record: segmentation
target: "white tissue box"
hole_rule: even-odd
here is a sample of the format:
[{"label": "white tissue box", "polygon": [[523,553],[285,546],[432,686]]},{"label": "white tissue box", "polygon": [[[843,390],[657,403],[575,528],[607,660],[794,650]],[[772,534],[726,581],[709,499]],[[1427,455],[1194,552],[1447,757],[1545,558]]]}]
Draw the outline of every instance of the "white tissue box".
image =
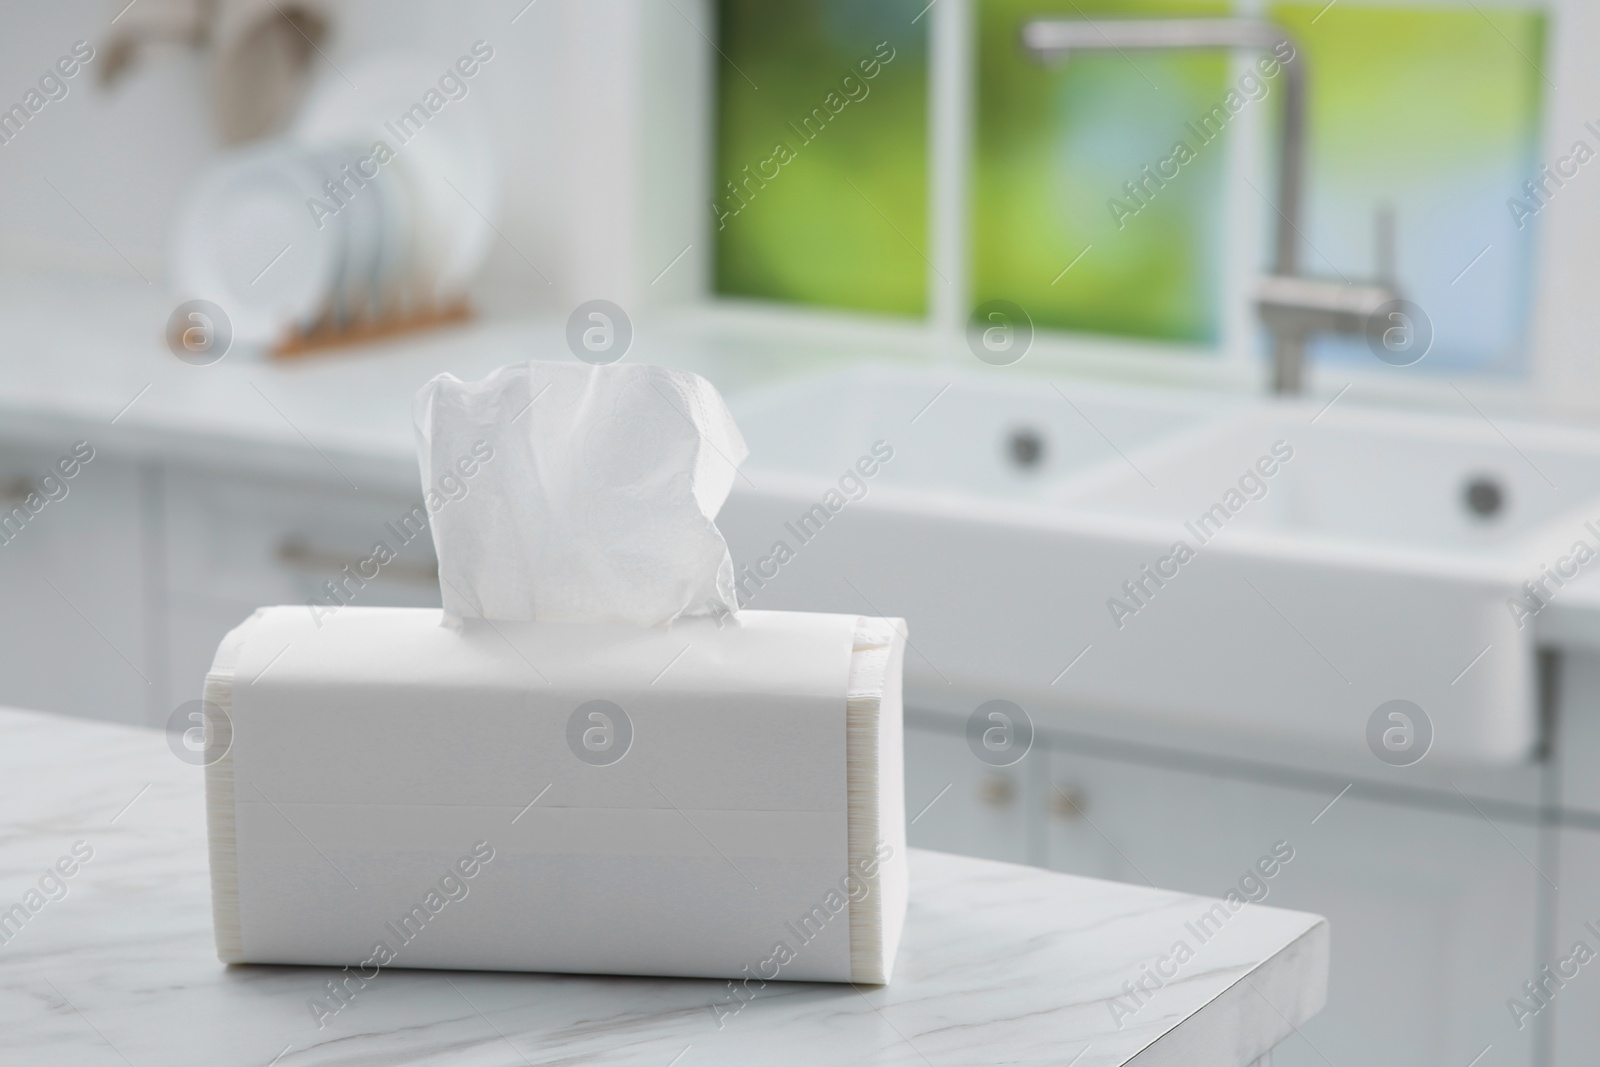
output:
[{"label": "white tissue box", "polygon": [[729,620],[683,620],[669,628],[473,620],[446,628],[439,611],[346,607],[318,619],[304,606],[260,610],[224,639],[206,683],[208,815],[217,952],[223,961],[344,966],[363,983],[388,966],[887,983],[905,915],[907,888],[901,718],[902,626],[896,621],[841,615],[746,611]]}]

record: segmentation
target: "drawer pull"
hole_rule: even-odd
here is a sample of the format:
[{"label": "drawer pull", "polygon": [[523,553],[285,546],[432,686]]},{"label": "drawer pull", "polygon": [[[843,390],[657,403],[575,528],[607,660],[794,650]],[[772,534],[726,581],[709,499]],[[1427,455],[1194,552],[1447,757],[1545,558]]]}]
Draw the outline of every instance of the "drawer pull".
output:
[{"label": "drawer pull", "polygon": [[[358,554],[348,556],[329,551],[312,548],[299,538],[288,537],[280,541],[276,551],[278,562],[292,569],[319,578],[333,578],[345,567],[357,564],[367,557]],[[437,586],[438,572],[436,562],[421,563],[394,559],[382,566],[378,574],[370,580],[388,578],[416,585]]]},{"label": "drawer pull", "polygon": [[1052,815],[1068,821],[1076,821],[1083,818],[1088,806],[1088,798],[1085,790],[1075,785],[1058,785],[1052,787],[1049,797],[1049,807]]},{"label": "drawer pull", "polygon": [[1011,776],[997,773],[984,775],[979,784],[978,794],[981,802],[987,807],[994,809],[1003,809],[1011,807],[1016,797],[1016,785]]},{"label": "drawer pull", "polygon": [[21,504],[34,489],[34,485],[31,479],[24,475],[17,475],[0,483],[0,503],[8,507]]}]

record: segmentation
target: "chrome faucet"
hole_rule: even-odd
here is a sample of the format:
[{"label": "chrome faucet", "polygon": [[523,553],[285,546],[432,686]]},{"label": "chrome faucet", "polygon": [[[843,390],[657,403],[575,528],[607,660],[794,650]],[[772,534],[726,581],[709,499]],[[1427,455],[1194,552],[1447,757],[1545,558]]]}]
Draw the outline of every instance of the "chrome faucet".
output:
[{"label": "chrome faucet", "polygon": [[[1392,279],[1392,225],[1380,217],[1379,280],[1369,284],[1351,284],[1302,276],[1298,261],[1303,201],[1304,140],[1307,92],[1305,62],[1297,49],[1289,60],[1280,62],[1284,77],[1284,101],[1278,176],[1277,222],[1272,273],[1258,283],[1257,310],[1273,338],[1272,391],[1291,395],[1303,391],[1306,342],[1313,333],[1365,335],[1383,306],[1400,298]],[[1265,19],[1235,18],[1086,20],[1042,18],[1028,21],[1021,30],[1022,48],[1043,62],[1061,62],[1079,51],[1189,50],[1269,50],[1292,37],[1280,26]]]}]

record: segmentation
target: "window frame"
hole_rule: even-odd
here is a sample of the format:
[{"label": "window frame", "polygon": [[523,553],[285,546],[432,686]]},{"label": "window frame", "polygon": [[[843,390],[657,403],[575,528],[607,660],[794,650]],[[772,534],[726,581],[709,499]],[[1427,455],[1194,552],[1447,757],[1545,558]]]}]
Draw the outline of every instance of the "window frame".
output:
[{"label": "window frame", "polygon": [[[619,287],[635,293],[639,302],[748,345],[781,338],[786,348],[803,341],[831,351],[981,369],[965,347],[965,310],[970,289],[968,196],[974,73],[974,0],[937,0],[928,8],[930,153],[928,314],[921,322],[718,295],[712,289],[709,258],[715,221],[707,203],[714,146],[714,64],[725,62],[714,47],[715,0],[633,0],[644,59],[638,89],[636,131],[659,126],[664,109],[699,106],[699,113],[670,121],[675,138],[653,137],[638,157],[653,178],[640,182],[641,218],[655,245]],[[1600,269],[1600,197],[1576,190],[1541,213],[1534,262],[1533,294],[1521,373],[1463,371],[1454,375],[1395,375],[1386,365],[1310,364],[1307,393],[1327,397],[1340,393],[1373,401],[1466,410],[1454,381],[1472,383],[1475,403],[1495,409],[1600,417],[1600,360],[1572,359],[1594,343],[1584,309]],[[1186,345],[1040,330],[1026,359],[1009,369],[1023,373],[1082,376],[1167,386],[1262,392],[1268,375],[1251,298],[1267,233],[1254,195],[1242,181],[1227,184],[1222,328],[1216,345]],[[1600,5],[1585,11],[1584,0],[1498,0],[1497,6],[1543,10],[1551,26],[1544,73],[1550,82],[1536,138],[1539,162],[1583,132],[1583,100],[1600,98],[1600,64],[1585,64],[1585,42],[1600,41]],[[1228,167],[1232,174],[1267,174],[1267,139],[1260,114],[1252,114],[1230,137]],[[652,265],[669,261],[686,243],[693,248],[672,286],[651,285]],[[1362,0],[1371,5],[1460,7],[1465,0]],[[1265,12],[1268,0],[1239,0],[1240,14]],[[682,153],[683,137],[700,146],[698,152]],[[1238,73],[1251,57],[1237,56]]]}]

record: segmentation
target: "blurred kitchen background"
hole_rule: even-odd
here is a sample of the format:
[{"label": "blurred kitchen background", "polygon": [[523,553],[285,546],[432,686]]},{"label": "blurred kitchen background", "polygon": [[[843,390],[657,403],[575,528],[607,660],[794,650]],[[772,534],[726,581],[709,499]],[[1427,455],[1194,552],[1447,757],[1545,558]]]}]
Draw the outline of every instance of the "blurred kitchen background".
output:
[{"label": "blurred kitchen background", "polygon": [[[526,358],[670,363],[704,373],[728,396],[753,452],[722,516],[748,606],[901,615],[909,623],[907,769],[912,844],[1327,914],[1334,938],[1329,1008],[1274,1056],[1283,1065],[1584,1066],[1600,1035],[1600,732],[1600,469],[1600,371],[1593,289],[1600,280],[1600,9],[1581,0],[1311,0],[475,0],[448,4],[349,0],[119,0],[11,5],[0,47],[0,480],[0,703],[156,727],[184,725],[219,637],[260,604],[438,605],[431,544],[405,524],[420,501],[409,397],[436,372],[471,378]],[[1250,871],[1286,846],[1293,856],[1265,880]]]}]

